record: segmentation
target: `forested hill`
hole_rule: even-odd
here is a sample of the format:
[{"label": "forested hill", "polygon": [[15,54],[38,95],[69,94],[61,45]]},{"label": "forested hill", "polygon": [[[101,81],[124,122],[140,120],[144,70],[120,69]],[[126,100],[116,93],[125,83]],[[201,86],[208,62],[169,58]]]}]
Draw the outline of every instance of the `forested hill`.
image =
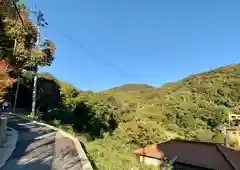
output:
[{"label": "forested hill", "polygon": [[[85,92],[79,90],[67,83],[58,80],[51,75],[45,73],[41,75],[38,84],[38,96],[37,107],[39,112],[42,112],[42,119],[57,126],[63,125],[77,132],[83,137],[82,141],[86,140],[85,145],[90,157],[95,163],[98,168],[105,165],[111,165],[118,169],[123,169],[128,165],[135,163],[137,164],[135,157],[132,153],[133,149],[139,147],[173,138],[183,138],[210,141],[222,142],[222,135],[216,131],[216,127],[227,122],[229,113],[239,113],[240,107],[240,63],[213,70],[189,76],[183,79],[173,83],[168,83],[158,88],[146,85],[125,85],[121,87],[99,92]],[[32,77],[24,75],[21,80],[19,99],[24,98],[24,107],[31,107]],[[21,108],[21,102],[17,105]],[[29,100],[26,99],[29,94]]]},{"label": "forested hill", "polygon": [[[228,122],[228,113],[240,113],[240,64],[235,64],[229,66],[218,68],[214,70],[193,75],[187,77],[174,83],[168,83],[158,88],[149,88],[128,92],[112,92],[106,91],[100,94],[92,94],[89,100],[94,100],[100,97],[108,104],[117,108],[114,112],[110,112],[117,121],[118,126],[111,135],[105,135],[103,139],[95,140],[91,142],[85,142],[90,155],[98,167],[104,167],[104,164],[119,168],[114,169],[124,169],[121,167],[126,167],[134,162],[136,158],[132,154],[133,148],[139,147],[173,138],[184,138],[204,141],[223,142],[223,135],[216,131],[216,127],[224,123]],[[114,153],[107,155],[106,147]],[[230,143],[236,147],[236,143]]]},{"label": "forested hill", "polygon": [[108,90],[106,91],[119,92],[129,92],[143,90],[151,88],[152,88],[154,87],[146,84],[126,84],[124,85],[123,85],[119,87],[115,87]]}]

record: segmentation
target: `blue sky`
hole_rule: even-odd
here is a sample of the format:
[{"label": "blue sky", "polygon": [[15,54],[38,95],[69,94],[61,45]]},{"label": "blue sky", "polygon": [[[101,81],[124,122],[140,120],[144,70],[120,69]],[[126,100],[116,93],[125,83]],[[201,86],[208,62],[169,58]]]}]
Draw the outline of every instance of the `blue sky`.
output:
[{"label": "blue sky", "polygon": [[83,90],[92,90],[96,91],[106,89],[128,83],[139,83],[150,84],[156,86],[160,86],[165,83],[178,80],[191,74],[209,70],[217,67],[240,62],[240,0],[234,0],[230,1],[222,0],[152,0],[106,0],[102,1],[96,0],[72,0],[68,1],[58,0],[28,0],[28,6],[31,7],[35,4],[45,13],[45,18],[49,24],[48,28],[42,30],[43,35],[54,41],[57,47],[56,55],[56,59],[51,67],[47,68],[42,68],[41,71],[46,71],[51,73],[58,78],[68,82]]}]

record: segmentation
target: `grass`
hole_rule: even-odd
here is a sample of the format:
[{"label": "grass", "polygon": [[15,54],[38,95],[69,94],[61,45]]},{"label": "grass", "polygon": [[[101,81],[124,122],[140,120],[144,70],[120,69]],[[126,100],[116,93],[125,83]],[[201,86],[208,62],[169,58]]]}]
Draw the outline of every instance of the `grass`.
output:
[{"label": "grass", "polygon": [[98,170],[113,170],[111,169],[118,170],[126,170],[130,169],[137,170],[152,170],[156,169],[155,167],[147,166],[139,163],[139,162],[136,156],[133,152],[137,147],[135,145],[128,143],[125,136],[123,136],[123,134],[120,129],[119,129],[115,131],[113,135],[105,134],[104,133],[104,138],[100,139],[97,139],[93,141],[89,141],[85,138],[83,136],[80,140],[83,142],[88,155],[89,159],[94,162]]},{"label": "grass", "polygon": [[116,170],[125,169],[130,169],[134,167],[133,165],[137,165],[137,161],[135,156],[133,155],[132,150],[129,149],[129,146],[127,146],[120,140],[113,139],[110,137],[106,137],[108,138],[100,139],[96,140],[92,142],[84,142],[85,145],[90,157],[95,163],[99,170],[116,169]]}]

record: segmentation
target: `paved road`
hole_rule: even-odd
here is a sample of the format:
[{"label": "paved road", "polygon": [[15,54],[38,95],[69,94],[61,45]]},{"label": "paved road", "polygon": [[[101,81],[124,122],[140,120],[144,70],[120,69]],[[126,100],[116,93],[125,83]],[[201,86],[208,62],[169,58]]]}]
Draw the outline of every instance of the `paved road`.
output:
[{"label": "paved road", "polygon": [[24,120],[12,115],[8,115],[8,125],[18,131],[18,135],[19,137],[16,148],[13,153],[9,160],[8,160],[6,164],[1,170],[81,170],[81,161],[78,157],[74,143],[69,139],[65,137],[60,133],[48,128],[44,126],[39,125],[26,120]]}]

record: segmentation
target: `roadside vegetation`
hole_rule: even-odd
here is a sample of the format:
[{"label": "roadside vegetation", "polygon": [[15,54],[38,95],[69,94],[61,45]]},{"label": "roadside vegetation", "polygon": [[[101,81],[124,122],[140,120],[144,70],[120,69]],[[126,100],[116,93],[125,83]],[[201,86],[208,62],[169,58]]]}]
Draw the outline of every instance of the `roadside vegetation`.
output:
[{"label": "roadside vegetation", "polygon": [[[155,143],[175,138],[190,139],[211,142],[223,142],[223,135],[218,130],[219,125],[228,124],[228,113],[239,113],[240,97],[240,64],[233,65],[190,76],[174,83],[168,83],[159,88],[156,88],[143,85],[126,85],[97,93],[82,91],[67,83],[56,79],[55,77],[47,73],[38,74],[40,78],[38,96],[38,116],[43,120],[77,135],[85,147],[89,157],[98,169],[108,169],[112,167],[119,169],[134,167],[141,167],[133,153],[134,149]],[[20,99],[21,97],[27,98],[26,94],[29,94],[29,101],[25,101],[24,108],[31,108],[31,94],[32,88],[29,89],[19,93]],[[238,144],[235,140],[229,140],[229,145],[237,147]],[[127,87],[131,87],[129,92]]]}]

